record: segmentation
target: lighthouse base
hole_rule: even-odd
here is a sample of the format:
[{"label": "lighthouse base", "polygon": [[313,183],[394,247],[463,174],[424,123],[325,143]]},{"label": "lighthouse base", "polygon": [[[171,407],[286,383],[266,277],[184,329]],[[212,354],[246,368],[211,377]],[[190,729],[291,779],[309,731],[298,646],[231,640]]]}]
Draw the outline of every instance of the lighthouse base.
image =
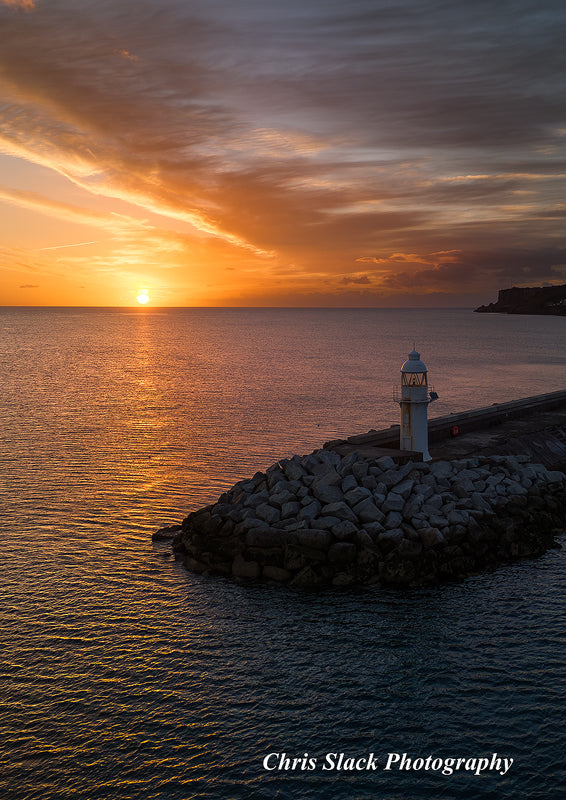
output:
[{"label": "lighthouse base", "polygon": [[400,449],[403,451],[411,451],[421,453],[423,461],[428,461],[433,460],[427,448],[422,449],[414,446],[411,440],[411,437],[401,437],[400,442]]},{"label": "lighthouse base", "polygon": [[401,415],[400,438],[400,448],[404,450],[410,450],[422,453],[423,461],[429,461],[431,458],[428,448],[428,423],[427,418],[428,400],[417,400],[412,399],[404,399],[400,400]]}]

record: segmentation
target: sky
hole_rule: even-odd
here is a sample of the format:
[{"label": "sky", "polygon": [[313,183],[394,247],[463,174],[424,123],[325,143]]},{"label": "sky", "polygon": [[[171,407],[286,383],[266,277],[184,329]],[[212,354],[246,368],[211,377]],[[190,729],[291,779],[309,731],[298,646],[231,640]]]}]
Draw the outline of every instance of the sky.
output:
[{"label": "sky", "polygon": [[566,284],[566,3],[556,0],[180,0],[0,0],[0,305],[130,306],[143,291],[153,306],[470,307],[495,300],[500,287]]}]

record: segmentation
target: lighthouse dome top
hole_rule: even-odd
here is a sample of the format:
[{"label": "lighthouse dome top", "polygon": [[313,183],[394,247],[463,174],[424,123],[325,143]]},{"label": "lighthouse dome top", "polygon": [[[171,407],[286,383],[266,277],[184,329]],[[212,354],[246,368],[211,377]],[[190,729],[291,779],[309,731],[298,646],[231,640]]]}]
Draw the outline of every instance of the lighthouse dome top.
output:
[{"label": "lighthouse dome top", "polygon": [[407,361],[402,365],[401,372],[418,373],[427,372],[427,368],[425,364],[420,360],[420,354],[415,349],[409,353]]}]

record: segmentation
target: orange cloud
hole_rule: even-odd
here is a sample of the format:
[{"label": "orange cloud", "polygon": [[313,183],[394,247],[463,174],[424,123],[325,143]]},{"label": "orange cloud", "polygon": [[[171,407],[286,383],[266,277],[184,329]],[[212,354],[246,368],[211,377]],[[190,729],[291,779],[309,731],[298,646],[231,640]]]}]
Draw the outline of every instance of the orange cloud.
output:
[{"label": "orange cloud", "polygon": [[122,50],[115,51],[122,57],[135,62],[139,61],[139,59],[140,58],[124,49],[120,49]]},{"label": "orange cloud", "polygon": [[26,11],[30,11],[35,8],[35,4],[34,0],[0,0],[3,4],[9,7],[20,8]]}]

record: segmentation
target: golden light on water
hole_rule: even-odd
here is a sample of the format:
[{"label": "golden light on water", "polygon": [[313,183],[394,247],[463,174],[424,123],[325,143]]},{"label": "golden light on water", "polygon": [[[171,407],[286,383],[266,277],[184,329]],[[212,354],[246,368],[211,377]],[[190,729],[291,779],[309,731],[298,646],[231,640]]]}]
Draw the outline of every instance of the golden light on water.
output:
[{"label": "golden light on water", "polygon": [[141,289],[138,293],[136,298],[138,303],[142,305],[144,305],[148,303],[150,298],[148,293],[145,289]]}]

